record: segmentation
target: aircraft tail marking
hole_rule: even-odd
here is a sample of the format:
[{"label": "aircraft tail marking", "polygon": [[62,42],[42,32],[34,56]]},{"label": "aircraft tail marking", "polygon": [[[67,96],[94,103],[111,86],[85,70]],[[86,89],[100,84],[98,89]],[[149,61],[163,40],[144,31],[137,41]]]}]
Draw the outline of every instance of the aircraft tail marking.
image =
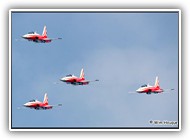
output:
[{"label": "aircraft tail marking", "polygon": [[84,72],[83,68],[81,69],[80,78],[85,79],[84,76]]},{"label": "aircraft tail marking", "polygon": [[46,92],[44,96],[44,101],[43,102],[44,104],[48,105],[48,97]]},{"label": "aircraft tail marking", "polygon": [[43,31],[42,36],[47,37],[47,30],[45,25]]},{"label": "aircraft tail marking", "polygon": [[155,87],[159,87],[159,82],[158,77],[157,75],[155,82]]}]

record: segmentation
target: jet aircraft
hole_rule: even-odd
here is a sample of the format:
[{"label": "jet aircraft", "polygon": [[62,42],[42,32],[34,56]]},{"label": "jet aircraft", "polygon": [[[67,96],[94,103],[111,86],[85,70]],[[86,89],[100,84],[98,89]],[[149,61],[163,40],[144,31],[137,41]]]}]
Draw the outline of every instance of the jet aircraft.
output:
[{"label": "jet aircraft", "polygon": [[[84,70],[82,68],[81,70],[80,77],[77,77],[71,74],[69,74],[64,77],[60,79],[60,81],[65,82],[68,84],[77,85],[86,85],[90,83],[91,82],[93,82],[93,81],[85,80],[84,74]],[[94,80],[94,82],[97,81],[100,81],[98,80]]]},{"label": "jet aircraft", "polygon": [[32,109],[41,110],[52,109],[53,107],[54,106],[62,106],[62,104],[55,105],[49,105],[48,102],[48,98],[47,93],[45,93],[43,102],[41,102],[37,100],[31,100],[23,105],[24,106]]},{"label": "jet aircraft", "polygon": [[21,37],[28,40],[28,41],[32,41],[38,43],[48,43],[52,41],[52,40],[56,40],[61,39],[63,38],[48,38],[47,34],[47,30],[45,25],[43,31],[42,35],[41,35],[36,32],[29,32]]},{"label": "jet aircraft", "polygon": [[156,77],[155,84],[156,85],[152,86],[148,84],[143,85],[138,89],[135,91],[139,93],[144,93],[148,94],[155,93],[156,94],[157,93],[161,93],[165,91],[171,90],[175,90],[173,89],[168,89],[164,90],[160,88],[158,77]]}]

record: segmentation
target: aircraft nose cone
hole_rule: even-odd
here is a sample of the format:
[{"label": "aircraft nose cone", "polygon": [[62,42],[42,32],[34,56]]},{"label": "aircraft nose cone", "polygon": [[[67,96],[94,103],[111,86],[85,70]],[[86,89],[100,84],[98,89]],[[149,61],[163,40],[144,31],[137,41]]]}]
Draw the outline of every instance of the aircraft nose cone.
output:
[{"label": "aircraft nose cone", "polygon": [[64,77],[59,80],[65,82],[67,81],[66,77]]},{"label": "aircraft nose cone", "polygon": [[21,36],[22,38],[26,39],[27,37],[28,36],[25,35]]},{"label": "aircraft nose cone", "polygon": [[64,81],[65,83],[65,79],[63,78],[61,78],[60,81]]},{"label": "aircraft nose cone", "polygon": [[28,103],[26,103],[24,104],[22,105],[26,107],[28,106]]},{"label": "aircraft nose cone", "polygon": [[137,89],[136,92],[141,92],[141,90],[139,89]]}]

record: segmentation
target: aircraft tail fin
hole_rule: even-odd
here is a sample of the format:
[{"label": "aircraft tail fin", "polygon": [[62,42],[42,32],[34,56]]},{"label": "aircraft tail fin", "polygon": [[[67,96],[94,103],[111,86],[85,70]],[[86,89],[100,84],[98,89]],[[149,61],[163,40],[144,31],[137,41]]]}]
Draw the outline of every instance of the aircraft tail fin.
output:
[{"label": "aircraft tail fin", "polygon": [[155,87],[159,87],[159,82],[158,77],[157,75],[155,82]]},{"label": "aircraft tail fin", "polygon": [[42,36],[47,37],[47,30],[45,25],[43,31]]},{"label": "aircraft tail fin", "polygon": [[81,69],[80,78],[85,79],[84,76],[84,72],[83,68]]},{"label": "aircraft tail fin", "polygon": [[48,105],[48,97],[46,92],[44,96],[44,101],[43,102],[44,104]]}]

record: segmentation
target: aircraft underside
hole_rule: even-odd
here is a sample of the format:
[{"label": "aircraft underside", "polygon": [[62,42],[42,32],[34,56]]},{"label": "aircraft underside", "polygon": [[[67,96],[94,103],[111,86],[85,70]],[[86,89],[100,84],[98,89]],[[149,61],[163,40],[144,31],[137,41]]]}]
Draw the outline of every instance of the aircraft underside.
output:
[{"label": "aircraft underside", "polygon": [[52,106],[47,107],[43,107],[37,106],[35,107],[28,107],[31,109],[39,110],[43,110],[52,109]]},{"label": "aircraft underside", "polygon": [[32,41],[36,43],[48,43],[52,41],[50,40],[44,40],[34,39],[30,39],[27,41]]},{"label": "aircraft underside", "polygon": [[67,84],[78,85],[87,85],[89,83],[87,82],[67,82]]},{"label": "aircraft underside", "polygon": [[147,94],[151,94],[152,93],[157,94],[162,92],[156,91],[149,91],[145,93]]}]

